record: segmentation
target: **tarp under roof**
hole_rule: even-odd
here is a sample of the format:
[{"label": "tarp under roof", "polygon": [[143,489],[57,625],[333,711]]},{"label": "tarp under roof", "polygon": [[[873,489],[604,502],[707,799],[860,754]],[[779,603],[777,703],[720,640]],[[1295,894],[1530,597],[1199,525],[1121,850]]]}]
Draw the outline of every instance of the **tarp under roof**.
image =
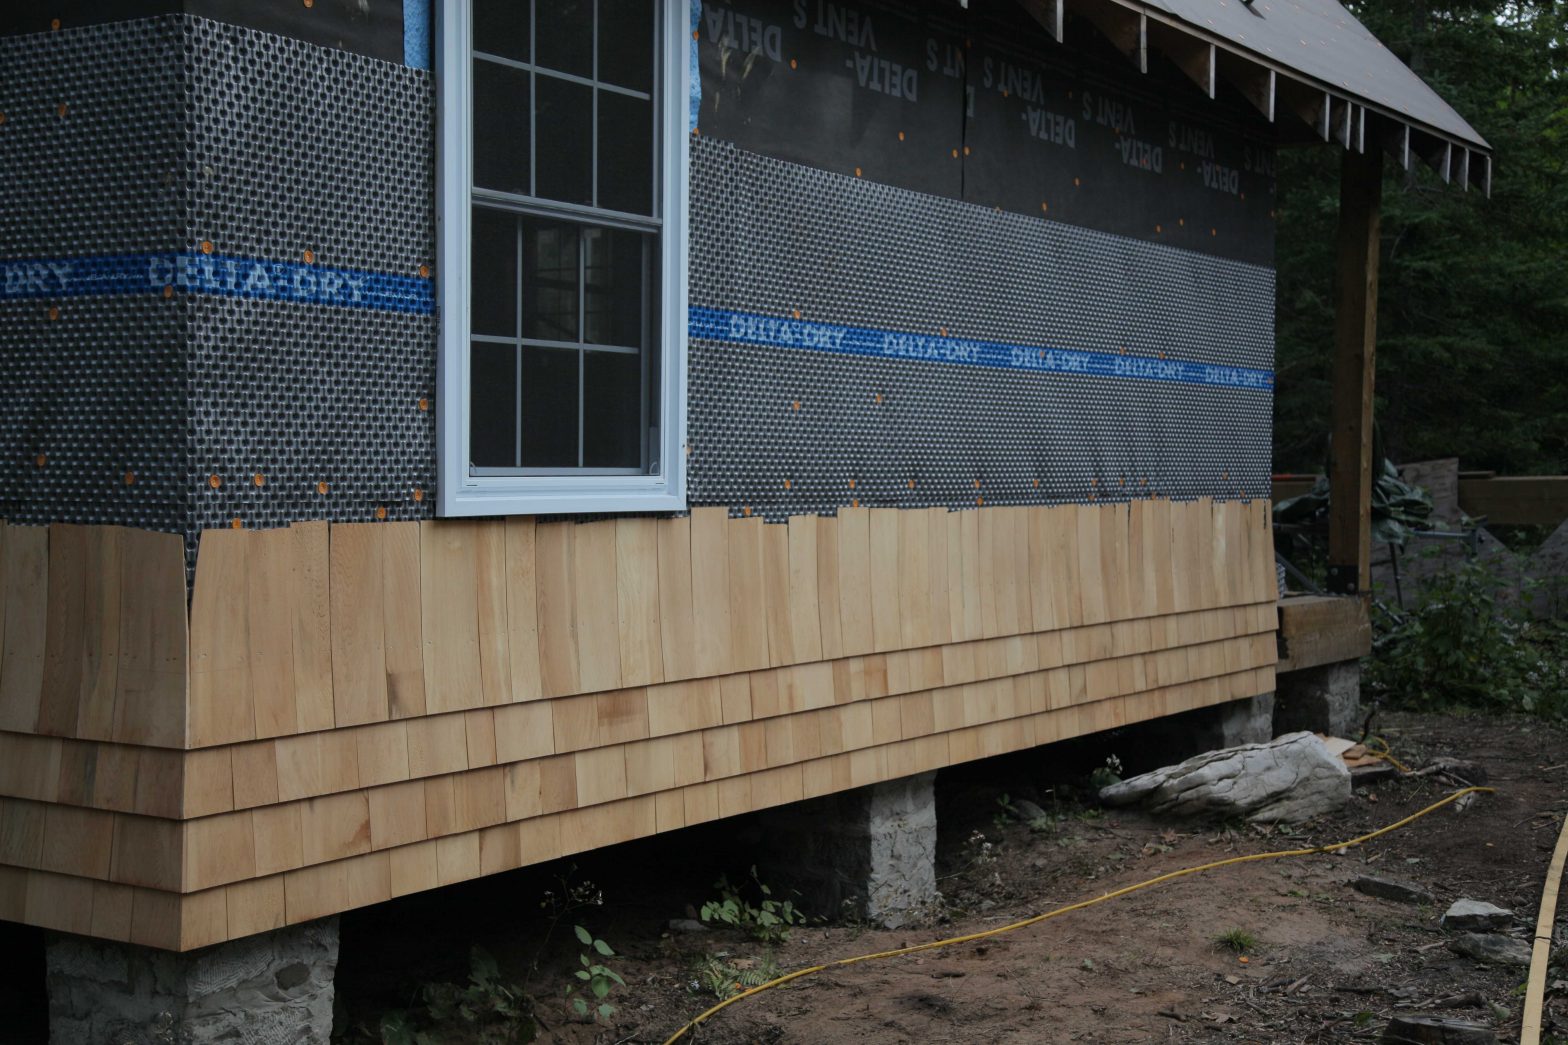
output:
[{"label": "tarp under roof", "polygon": [[1362,104],[1408,120],[1479,151],[1489,151],[1489,144],[1454,110],[1336,0],[1257,0],[1249,5],[1236,0],[1149,0],[1148,7],[1215,35],[1235,47],[1310,77],[1332,91],[1341,91]]},{"label": "tarp under roof", "polygon": [[1311,136],[1360,151],[1375,139],[1405,167],[1414,157],[1432,166],[1445,179],[1490,191],[1491,149],[1485,139],[1336,0],[1116,0],[1019,0],[1059,40],[1063,40],[1068,12],[1094,25],[1144,71],[1151,51],[1164,54],[1213,97],[1220,82],[1235,86],[1269,117],[1304,121]]}]

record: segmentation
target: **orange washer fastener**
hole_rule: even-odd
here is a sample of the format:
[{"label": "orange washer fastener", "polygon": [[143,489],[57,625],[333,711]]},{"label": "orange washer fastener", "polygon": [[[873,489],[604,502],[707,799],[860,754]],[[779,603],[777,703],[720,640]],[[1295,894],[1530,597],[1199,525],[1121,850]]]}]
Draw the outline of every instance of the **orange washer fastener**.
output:
[{"label": "orange washer fastener", "polygon": [[207,482],[210,488],[215,489],[221,488],[222,482],[222,478],[216,473],[209,475]]}]

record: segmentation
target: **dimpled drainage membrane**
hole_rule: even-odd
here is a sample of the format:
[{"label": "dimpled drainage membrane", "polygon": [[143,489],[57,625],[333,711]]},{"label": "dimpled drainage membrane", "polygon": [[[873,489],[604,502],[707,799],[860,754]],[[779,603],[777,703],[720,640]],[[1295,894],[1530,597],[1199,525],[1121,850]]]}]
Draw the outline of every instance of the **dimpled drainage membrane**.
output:
[{"label": "dimpled drainage membrane", "polygon": [[[233,523],[264,528],[307,519],[420,519],[434,512],[436,321],[428,288],[434,265],[434,89],[428,72],[189,16],[167,16],[0,40],[0,267],[0,351],[4,356],[0,514],[16,522],[115,523],[186,534]],[[966,365],[941,352],[850,355],[770,344],[693,339],[689,366],[690,501],[777,517],[850,505],[963,506],[1145,496],[1262,497],[1269,492],[1271,390]],[[1267,370],[1272,367],[1273,270],[825,173],[700,137],[691,143],[690,300],[694,306],[885,332],[987,340],[1027,352],[1061,349]],[[415,287],[396,308],[329,288],[332,272],[360,272]],[[201,286],[177,273],[225,257],[262,265],[233,287]],[[86,258],[105,259],[114,281],[92,283]],[[243,281],[259,279],[271,292],[246,297]]]}]

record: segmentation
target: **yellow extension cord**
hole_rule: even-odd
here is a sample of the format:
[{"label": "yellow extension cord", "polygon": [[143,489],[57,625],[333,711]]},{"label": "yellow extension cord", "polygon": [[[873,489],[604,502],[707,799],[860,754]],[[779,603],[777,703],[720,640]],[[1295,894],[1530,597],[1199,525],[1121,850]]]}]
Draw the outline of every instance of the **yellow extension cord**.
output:
[{"label": "yellow extension cord", "polygon": [[[1175,871],[1080,902],[1055,909],[1014,923],[975,933],[869,954],[850,957],[793,971],[721,1001],[684,1025],[664,1041],[664,1045],[671,1045],[730,1005],[765,991],[830,968],[910,954],[984,939],[1019,930],[1071,912],[1088,908],[1157,885],[1197,873],[1233,865],[1266,860],[1326,853],[1357,846],[1401,828],[1469,794],[1495,792],[1496,788],[1471,786],[1461,789],[1409,816],[1370,833],[1345,841],[1307,848],[1237,856]],[[1384,751],[1381,756],[1393,763],[1393,758]]]}]

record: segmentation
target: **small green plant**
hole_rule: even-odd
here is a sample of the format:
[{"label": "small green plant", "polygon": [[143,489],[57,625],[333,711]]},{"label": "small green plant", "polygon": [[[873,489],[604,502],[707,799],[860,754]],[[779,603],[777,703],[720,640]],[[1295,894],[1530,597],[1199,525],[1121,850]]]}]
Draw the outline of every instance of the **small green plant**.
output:
[{"label": "small green plant", "polygon": [[1090,775],[1089,781],[1092,788],[1097,791],[1122,781],[1123,765],[1118,756],[1113,753],[1107,757],[1104,765],[1095,769]]},{"label": "small green plant", "polygon": [[606,1021],[617,1010],[607,999],[615,986],[625,986],[625,980],[601,960],[617,956],[604,940],[596,937],[580,924],[574,927],[576,938],[587,949],[578,956],[582,967],[573,972],[577,982],[568,986],[566,992],[574,1012],[583,1020]]},{"label": "small green plant", "polygon": [[1249,932],[1240,928],[1233,928],[1216,937],[1214,942],[1216,947],[1240,955],[1244,955],[1256,949],[1258,940]]},{"label": "small green plant", "polygon": [[1523,711],[1553,719],[1568,719],[1568,630],[1561,621],[1534,621],[1521,606],[1498,599],[1503,583],[1482,560],[1465,560],[1426,579],[1418,607],[1382,626],[1365,667],[1364,684],[1386,704],[1427,711],[1453,707]]},{"label": "small green plant", "polygon": [[792,926],[804,924],[807,918],[790,900],[774,900],[771,889],[758,878],[756,866],[750,868],[750,888],[759,898],[755,904],[724,874],[714,885],[720,896],[704,904],[700,912],[701,921],[721,924],[740,930],[753,939],[766,944],[787,943]]},{"label": "small green plant", "polygon": [[759,986],[779,976],[781,971],[771,953],[765,952],[760,958],[731,958],[722,952],[715,954],[704,954],[694,963],[692,985],[695,990],[712,995],[720,1001],[748,989]]},{"label": "small green plant", "polygon": [[373,1039],[384,1045],[435,1045],[452,1040],[455,1030],[465,1034],[462,1040],[484,1045],[518,1045],[533,1041],[537,1031],[531,1000],[519,987],[505,980],[494,957],[478,945],[471,949],[468,983],[439,982],[423,984],[418,993],[423,1005],[415,1009],[389,1011],[381,1017]]}]

